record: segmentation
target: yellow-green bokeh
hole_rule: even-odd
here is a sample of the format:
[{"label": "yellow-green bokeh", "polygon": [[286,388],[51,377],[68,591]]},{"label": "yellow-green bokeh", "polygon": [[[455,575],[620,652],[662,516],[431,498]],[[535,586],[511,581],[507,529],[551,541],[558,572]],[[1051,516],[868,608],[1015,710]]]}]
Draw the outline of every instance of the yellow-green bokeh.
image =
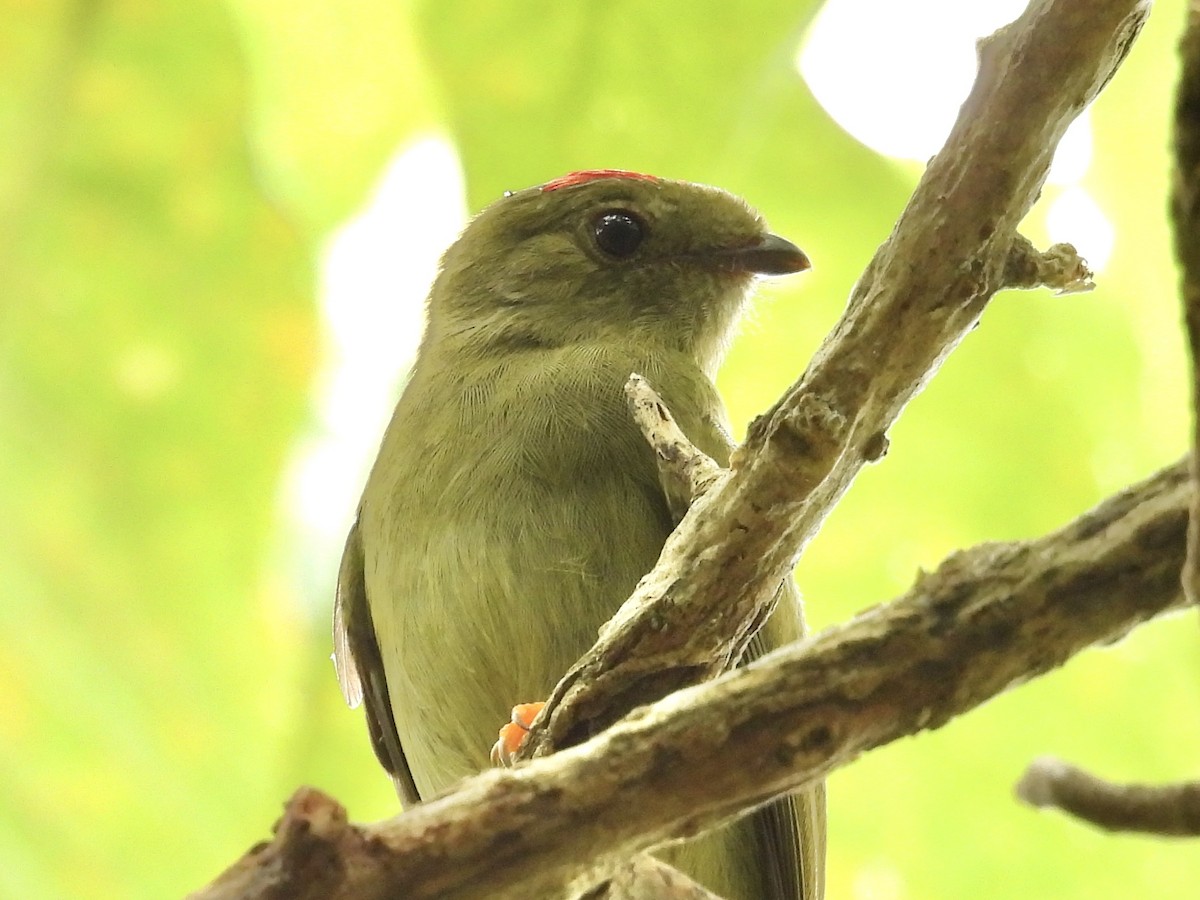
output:
[{"label": "yellow-green bokeh", "polygon": [[[745,196],[816,260],[811,278],[767,289],[720,376],[735,422],[743,425],[797,376],[911,191],[919,170],[881,158],[842,133],[806,91],[792,60],[815,3],[760,0],[744,3],[421,2],[0,0],[0,653],[0,897],[176,897],[204,883],[267,831],[286,795],[305,782],[334,793],[361,819],[391,810],[390,788],[373,765],[360,717],[343,709],[328,660],[333,569],[295,570],[279,501],[285,460],[311,425],[322,346],[317,297],[320,248],[366,198],[395,149],[430,131],[446,136],[460,153],[472,210],[499,194],[579,167],[625,167],[718,184]],[[1183,349],[1166,221],[1169,110],[1183,3],[1161,2],[1125,67],[1093,110],[1095,153],[1086,186],[1116,225],[1116,250],[1093,295],[1003,294],[893,431],[888,459],[865,472],[804,557],[798,576],[818,627],[896,594],[956,546],[1040,534],[1184,452],[1188,419]],[[1108,836],[1014,804],[1010,788],[1032,755],[1058,753],[1120,780],[1193,777],[1200,744],[1200,658],[1193,620],[1150,625],[1116,648],[1093,652],[941,730],[873,753],[831,779],[830,894],[831,898],[1192,897],[1200,865],[1185,844]],[[1040,207],[1027,230],[1045,238]]]}]

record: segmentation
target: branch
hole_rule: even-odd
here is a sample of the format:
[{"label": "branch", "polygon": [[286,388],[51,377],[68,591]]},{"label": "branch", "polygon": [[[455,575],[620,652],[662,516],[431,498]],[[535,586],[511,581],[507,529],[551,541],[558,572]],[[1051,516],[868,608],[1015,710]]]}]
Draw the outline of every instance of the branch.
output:
[{"label": "branch", "polygon": [[1200,836],[1200,781],[1162,786],[1131,784],[1113,784],[1056,759],[1044,758],[1032,762],[1015,789],[1019,798],[1036,807],[1055,807],[1109,831],[1130,831],[1169,836]]},{"label": "branch", "polygon": [[847,310],[806,371],[775,407],[752,423],[746,443],[734,454],[729,472],[717,477],[668,540],[658,563],[600,635],[599,641],[557,686],[527,742],[525,754],[535,756],[579,742],[638,705],[726,670],[738,660],[749,636],[806,545],[863,465],[884,454],[889,426],[978,319],[992,294],[1013,282],[1029,286],[1012,257],[1029,251],[1015,229],[1040,191],[1057,143],[1069,124],[1115,72],[1148,13],[1149,3],[1132,0],[1034,0],[1022,17],[981,44],[979,76],[942,151],[932,161],[888,241],[882,245],[852,293]]},{"label": "branch", "polygon": [[[644,708],[582,745],[516,768],[491,770],[462,782],[457,789],[381,823],[345,833],[344,814],[317,814],[329,842],[305,822],[283,822],[273,842],[263,845],[193,900],[276,896],[329,898],[422,897],[442,898],[560,896],[571,886],[594,882],[596,873],[664,840],[695,834],[773,797],[825,777],[870,749],[945,723],[1007,689],[1053,669],[1087,646],[1110,643],[1141,623],[1183,603],[1177,574],[1184,557],[1189,487],[1187,465],[1182,462],[1115,496],[1059,531],[1035,541],[985,544],[954,554],[901,598],[769,655],[758,662]],[[316,893],[302,893],[304,880],[290,871],[315,858],[330,860]],[[242,890],[255,868],[261,873],[257,891]]]},{"label": "branch", "polygon": [[[1174,151],[1175,163],[1171,201],[1171,215],[1176,255],[1182,272],[1181,293],[1192,361],[1194,421],[1193,450],[1193,479],[1200,485],[1200,8],[1190,3],[1186,28],[1181,44],[1182,69],[1177,91],[1174,118]],[[1192,601],[1200,604],[1200,491],[1193,499],[1187,563],[1183,571],[1184,587]]]}]

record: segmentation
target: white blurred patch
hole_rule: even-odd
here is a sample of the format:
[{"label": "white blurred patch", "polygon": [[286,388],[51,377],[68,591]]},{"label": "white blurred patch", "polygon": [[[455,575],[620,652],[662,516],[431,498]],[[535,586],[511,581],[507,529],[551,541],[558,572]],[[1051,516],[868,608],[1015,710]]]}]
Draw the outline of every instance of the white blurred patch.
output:
[{"label": "white blurred patch", "polygon": [[[801,44],[796,65],[819,103],[839,125],[860,142],[885,156],[924,163],[940,149],[972,84],[976,70],[976,41],[1016,18],[1025,9],[1025,0],[980,0],[970,3],[953,0],[827,0]],[[1099,272],[1111,251],[1112,226],[1094,200],[1086,213],[1079,198],[1086,195],[1080,184],[1091,162],[1093,136],[1085,114],[1071,125],[1059,146],[1047,181],[1070,188],[1062,197],[1062,211],[1048,213],[1062,227],[1074,217],[1085,226],[1078,232],[1059,232],[1051,225],[1052,240],[1073,242]],[[1110,235],[1106,246],[1102,233]]]},{"label": "white blurred patch", "polygon": [[1086,110],[1073,121],[1060,141],[1053,160],[1047,180],[1049,184],[1062,185],[1075,185],[1083,179],[1090,165],[1092,156],[1092,131],[1088,113]]},{"label": "white blurred patch", "polygon": [[901,873],[895,866],[884,860],[876,860],[858,869],[852,883],[852,894],[855,900],[903,900],[907,895],[904,879]]},{"label": "white blurred patch", "polygon": [[940,148],[973,81],[976,67],[975,41],[1016,17],[1024,8],[1025,0],[980,0],[968,4],[957,0],[828,0],[814,20],[798,56],[798,68],[821,105],[855,138],[884,155],[925,161]]},{"label": "white blurred patch", "polygon": [[325,342],[325,364],[315,392],[316,429],[296,447],[285,481],[285,512],[288,530],[300,538],[299,544],[319,560],[337,560],[367,474],[420,339],[424,320],[424,304],[441,255],[467,221],[464,182],[457,155],[449,142],[431,137],[405,147],[392,159],[365,208],[334,233],[325,249],[321,271],[321,308]]},{"label": "white blurred patch", "polygon": [[1071,242],[1094,271],[1103,270],[1110,257],[1115,243],[1115,228],[1088,192],[1081,187],[1075,186],[1065,190],[1055,198],[1046,214],[1047,231],[1051,242]]}]

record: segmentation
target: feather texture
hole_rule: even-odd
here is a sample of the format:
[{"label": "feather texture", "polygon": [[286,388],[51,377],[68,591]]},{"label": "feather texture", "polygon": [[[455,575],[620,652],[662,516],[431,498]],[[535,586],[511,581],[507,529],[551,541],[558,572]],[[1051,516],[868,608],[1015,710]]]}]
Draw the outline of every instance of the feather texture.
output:
[{"label": "feather texture", "polygon": [[[479,216],[447,254],[431,299],[429,325],[414,371],[397,406],[364,493],[339,574],[334,655],[347,700],[363,699],[373,746],[406,803],[426,799],[489,765],[488,750],[513,704],[545,697],[655,561],[681,510],[663,492],[653,454],[626,411],[623,384],[636,370],[658,390],[689,438],[720,463],[729,460],[726,416],[711,379],[754,272],[738,270],[737,252],[761,245],[766,234],[758,215],[729,194],[679,182],[592,174],[545,193],[536,189],[507,197]],[[732,899],[817,900],[821,895],[824,836],[824,796],[818,791],[774,802],[718,832],[663,852],[703,883]],[[590,242],[597,213],[616,209],[649,233],[629,259],[609,259]],[[798,636],[803,629],[798,597],[790,586],[750,649],[753,656]],[[792,245],[772,236],[773,266]]]}]

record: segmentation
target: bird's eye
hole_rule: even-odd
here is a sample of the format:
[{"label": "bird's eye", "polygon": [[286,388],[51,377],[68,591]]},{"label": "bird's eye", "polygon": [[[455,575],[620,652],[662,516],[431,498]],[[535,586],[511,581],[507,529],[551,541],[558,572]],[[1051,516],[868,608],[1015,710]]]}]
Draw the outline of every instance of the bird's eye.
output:
[{"label": "bird's eye", "polygon": [[593,222],[593,233],[597,245],[604,253],[617,258],[626,258],[635,253],[645,238],[645,227],[641,219],[629,212],[622,210],[610,210],[599,215]]}]

